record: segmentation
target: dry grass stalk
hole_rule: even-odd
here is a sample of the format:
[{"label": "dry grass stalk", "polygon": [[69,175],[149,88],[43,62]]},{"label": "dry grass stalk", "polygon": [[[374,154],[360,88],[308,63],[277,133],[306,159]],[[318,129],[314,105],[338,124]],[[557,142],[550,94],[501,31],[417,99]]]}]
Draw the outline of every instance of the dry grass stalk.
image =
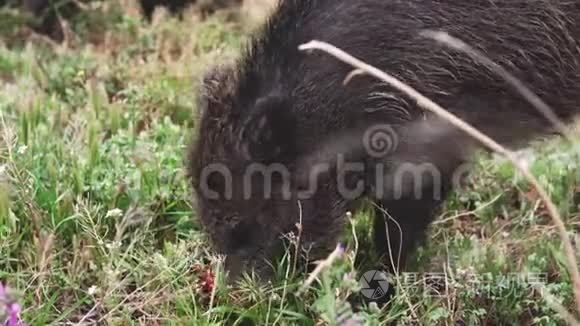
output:
[{"label": "dry grass stalk", "polygon": [[331,266],[335,260],[341,256],[344,252],[344,247],[340,244],[338,244],[333,252],[325,259],[319,262],[315,269],[309,276],[297,292],[297,295],[303,293],[316,279],[323,271],[325,269]]}]

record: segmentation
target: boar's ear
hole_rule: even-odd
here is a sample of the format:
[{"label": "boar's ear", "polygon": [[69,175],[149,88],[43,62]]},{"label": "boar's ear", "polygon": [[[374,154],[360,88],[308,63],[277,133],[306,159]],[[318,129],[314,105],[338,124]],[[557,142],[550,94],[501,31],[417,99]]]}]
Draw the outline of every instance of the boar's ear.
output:
[{"label": "boar's ear", "polygon": [[281,96],[273,95],[260,98],[254,104],[253,112],[245,121],[241,129],[238,148],[246,159],[258,162],[268,163],[275,162],[283,162],[293,155],[295,139],[295,119],[290,107],[289,100]]},{"label": "boar's ear", "polygon": [[236,81],[237,76],[234,67],[229,64],[223,64],[221,65],[216,65],[209,68],[202,77],[199,93],[198,104],[199,113],[202,115],[223,116],[231,113],[231,108],[229,104],[235,91]]}]

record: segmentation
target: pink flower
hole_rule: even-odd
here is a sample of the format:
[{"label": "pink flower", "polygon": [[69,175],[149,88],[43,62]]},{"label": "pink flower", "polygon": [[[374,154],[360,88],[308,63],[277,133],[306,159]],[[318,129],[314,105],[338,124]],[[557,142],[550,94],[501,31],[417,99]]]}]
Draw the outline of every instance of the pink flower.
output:
[{"label": "pink flower", "polygon": [[8,326],[25,326],[19,321],[20,319],[20,312],[21,308],[19,304],[15,303],[11,303],[7,308],[9,317],[8,322]]},{"label": "pink flower", "polygon": [[13,299],[12,299],[8,290],[8,287],[1,283],[0,284],[0,325],[13,326],[27,326],[26,324],[22,323],[20,318],[21,306]]}]

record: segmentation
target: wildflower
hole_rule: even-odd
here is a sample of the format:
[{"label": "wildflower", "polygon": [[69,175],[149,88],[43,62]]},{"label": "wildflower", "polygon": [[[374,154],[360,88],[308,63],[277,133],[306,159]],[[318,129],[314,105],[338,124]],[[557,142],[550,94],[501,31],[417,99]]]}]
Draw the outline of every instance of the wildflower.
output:
[{"label": "wildflower", "polygon": [[361,326],[362,324],[358,319],[354,318],[350,318],[346,320],[339,323],[341,324],[338,325],[343,326]]},{"label": "wildflower", "polygon": [[337,317],[336,324],[340,326],[362,326],[361,319],[360,317],[353,313],[352,307],[349,303],[345,302],[338,305],[337,309]]},{"label": "wildflower", "polygon": [[199,277],[198,285],[202,292],[208,294],[212,293],[213,290],[215,285],[215,276],[213,272],[212,272],[210,268],[206,268]]},{"label": "wildflower", "polygon": [[96,285],[92,285],[94,286],[89,287],[88,292],[89,295],[93,295],[97,293],[99,290],[97,286]]},{"label": "wildflower", "polygon": [[121,242],[115,241],[111,242],[107,242],[105,245],[106,248],[110,250],[114,250],[120,248],[121,246]]},{"label": "wildflower", "polygon": [[12,298],[7,286],[6,286],[0,282],[0,324],[10,326],[26,326],[26,324],[22,323],[20,319],[21,306]]},{"label": "wildflower", "polygon": [[20,319],[20,312],[21,308],[19,304],[17,303],[13,303],[8,305],[7,305],[6,309],[8,313],[9,318],[8,321],[8,326],[17,326],[24,325],[19,321]]},{"label": "wildflower", "polygon": [[106,218],[118,218],[122,216],[123,215],[123,211],[121,209],[115,208],[116,209],[109,210],[106,215]]},{"label": "wildflower", "polygon": [[344,244],[340,243],[338,243],[336,248],[335,250],[337,254],[338,257],[340,257],[344,254],[346,250],[346,246]]}]

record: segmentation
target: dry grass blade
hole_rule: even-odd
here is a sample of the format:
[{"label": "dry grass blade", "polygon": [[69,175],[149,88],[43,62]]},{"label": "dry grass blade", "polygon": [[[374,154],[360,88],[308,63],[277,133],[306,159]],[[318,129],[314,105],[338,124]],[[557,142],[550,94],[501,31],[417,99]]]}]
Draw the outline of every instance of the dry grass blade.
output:
[{"label": "dry grass blade", "polygon": [[296,201],[299,209],[299,222],[296,226],[298,231],[298,233],[295,246],[295,254],[293,258],[292,269],[292,275],[295,275],[299,257],[300,257],[301,249],[301,241],[303,226],[303,212],[302,205],[300,201]]},{"label": "dry grass blade", "polygon": [[344,247],[340,244],[338,244],[333,252],[324,260],[320,261],[313,272],[309,276],[297,292],[297,295],[303,293],[316,279],[325,269],[331,266],[333,262],[341,256],[344,252]]},{"label": "dry grass blade", "polygon": [[298,47],[301,51],[312,50],[321,50],[354,67],[359,71],[363,71],[391,85],[415,100],[419,106],[436,114],[468,134],[488,148],[506,157],[522,174],[536,190],[538,194],[546,206],[548,212],[557,228],[564,247],[570,274],[573,281],[574,294],[576,303],[577,311],[580,312],[580,275],[576,258],[576,254],[568,235],[566,228],[555,205],[550,198],[546,191],[534,175],[519,161],[514,153],[499,144],[489,137],[449,112],[440,106],[421,94],[413,88],[388,74],[354,57],[332,45],[324,42],[314,40]]}]

